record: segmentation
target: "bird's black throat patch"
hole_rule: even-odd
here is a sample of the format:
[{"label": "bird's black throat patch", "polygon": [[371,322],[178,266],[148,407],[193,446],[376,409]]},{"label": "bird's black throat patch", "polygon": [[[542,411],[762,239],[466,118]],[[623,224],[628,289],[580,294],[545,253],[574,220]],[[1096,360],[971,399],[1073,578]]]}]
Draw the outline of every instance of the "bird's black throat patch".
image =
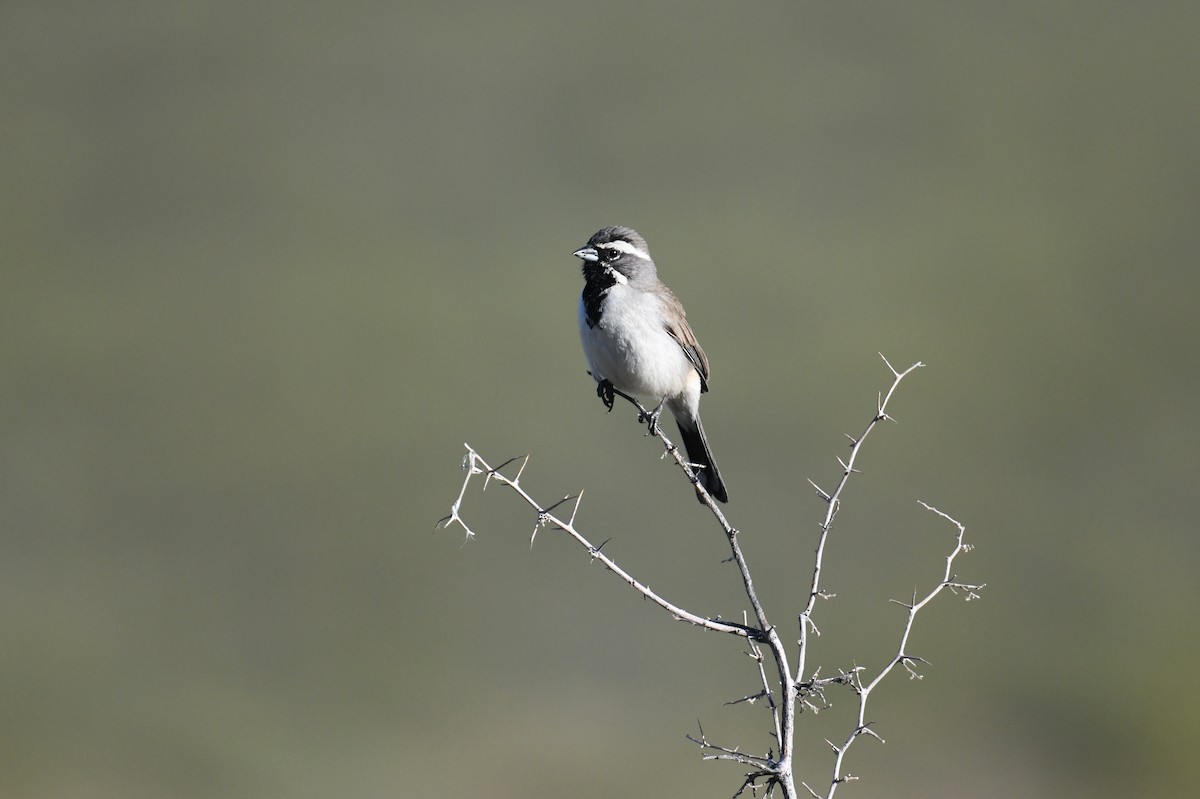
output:
[{"label": "bird's black throat patch", "polygon": [[610,268],[596,263],[585,262],[582,268],[585,284],[582,294],[582,298],[589,328],[593,328],[600,324],[602,315],[601,306],[609,290],[618,281]]}]

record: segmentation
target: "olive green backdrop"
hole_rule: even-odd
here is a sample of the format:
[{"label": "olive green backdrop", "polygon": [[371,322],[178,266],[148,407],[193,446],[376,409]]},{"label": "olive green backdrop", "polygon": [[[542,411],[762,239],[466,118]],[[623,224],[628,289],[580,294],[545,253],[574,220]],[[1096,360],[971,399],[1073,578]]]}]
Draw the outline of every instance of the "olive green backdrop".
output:
[{"label": "olive green backdrop", "polygon": [[[890,376],[878,356],[928,363],[900,388],[889,424],[870,439],[834,532],[815,666],[878,666],[894,649],[903,613],[889,602],[937,580],[953,530],[917,505],[923,499],[962,519],[977,549],[959,561],[960,576],[989,583],[979,603],[944,597],[919,619],[912,650],[930,661],[920,682],[896,676],[869,713],[886,742],[860,741],[840,797],[1185,795],[1200,780],[1197,488],[1200,256],[1200,7],[1193,3],[560,3],[10,2],[0,5],[0,794],[16,797],[729,797],[739,769],[702,761],[685,737],[701,720],[712,739],[760,752],[768,745],[762,708],[722,704],[755,690],[755,673],[736,642],[678,625],[547,529],[529,549],[533,516],[504,491],[471,492],[464,508],[480,539],[432,529],[458,492],[464,440],[495,461],[531,452],[524,484],[546,501],[586,488],[579,524],[640,579],[691,610],[738,619],[745,605],[720,534],[625,408],[604,414],[578,353],[574,303],[582,284],[571,252],[602,224],[636,225],[682,300],[714,366],[704,417],[769,614],[793,638],[822,507],[805,480],[833,484],[847,434],[861,431]],[[803,718],[799,777],[820,784],[832,761],[822,738],[844,735],[852,697],[834,693],[832,710]]]}]

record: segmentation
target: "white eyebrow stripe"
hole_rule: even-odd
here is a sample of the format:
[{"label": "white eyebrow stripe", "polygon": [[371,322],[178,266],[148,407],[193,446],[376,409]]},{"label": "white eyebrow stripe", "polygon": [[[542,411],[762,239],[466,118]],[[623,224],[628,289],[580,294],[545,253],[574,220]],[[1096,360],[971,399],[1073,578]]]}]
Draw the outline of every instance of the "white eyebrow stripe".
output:
[{"label": "white eyebrow stripe", "polygon": [[613,241],[597,245],[599,247],[611,249],[649,261],[650,259],[648,252],[640,249],[628,242],[623,240],[618,239]]}]

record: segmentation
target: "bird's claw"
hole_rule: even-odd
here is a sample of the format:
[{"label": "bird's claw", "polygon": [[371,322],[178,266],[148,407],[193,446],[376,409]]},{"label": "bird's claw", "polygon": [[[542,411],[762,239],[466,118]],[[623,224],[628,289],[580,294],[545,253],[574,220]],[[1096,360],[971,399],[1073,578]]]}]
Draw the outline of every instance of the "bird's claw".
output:
[{"label": "bird's claw", "polygon": [[665,397],[656,407],[653,411],[639,413],[639,422],[643,422],[647,423],[648,431],[648,435],[653,436],[657,436],[659,430],[658,421],[665,403]]},{"label": "bird's claw", "polygon": [[611,381],[604,379],[598,382],[597,389],[597,395],[602,401],[609,413],[613,410],[615,399],[614,387]]}]

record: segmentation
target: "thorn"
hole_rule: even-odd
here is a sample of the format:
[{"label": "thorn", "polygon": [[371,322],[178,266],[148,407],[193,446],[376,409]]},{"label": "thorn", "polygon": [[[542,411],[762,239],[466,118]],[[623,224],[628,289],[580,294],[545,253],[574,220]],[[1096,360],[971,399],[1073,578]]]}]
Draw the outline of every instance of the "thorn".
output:
[{"label": "thorn", "polygon": [[542,511],[543,514],[548,514],[548,513],[564,503],[569,501],[575,497],[568,495],[563,498],[557,502]]},{"label": "thorn", "polygon": [[885,739],[884,739],[876,733],[868,726],[865,726],[860,729],[861,734],[865,734],[875,738],[882,743],[886,743]]},{"label": "thorn", "polygon": [[576,503],[571,515],[570,519],[568,523],[569,525],[573,526],[577,513],[579,509],[582,498],[584,492],[583,488],[576,497]]},{"label": "thorn", "polygon": [[827,502],[832,501],[832,496],[818,485],[812,479],[808,479],[808,481],[816,491],[818,495]]},{"label": "thorn", "polygon": [[514,455],[503,463],[498,466],[494,469],[491,470],[494,472],[498,472],[506,466],[514,461],[520,460],[522,458],[528,459],[530,457],[527,455]]},{"label": "thorn", "polygon": [[909,674],[911,680],[923,680],[923,676],[909,662],[913,658],[903,657],[899,659],[901,664]]},{"label": "thorn", "polygon": [[839,463],[842,467],[845,474],[862,474],[861,470],[852,468],[839,456],[837,459]]}]

